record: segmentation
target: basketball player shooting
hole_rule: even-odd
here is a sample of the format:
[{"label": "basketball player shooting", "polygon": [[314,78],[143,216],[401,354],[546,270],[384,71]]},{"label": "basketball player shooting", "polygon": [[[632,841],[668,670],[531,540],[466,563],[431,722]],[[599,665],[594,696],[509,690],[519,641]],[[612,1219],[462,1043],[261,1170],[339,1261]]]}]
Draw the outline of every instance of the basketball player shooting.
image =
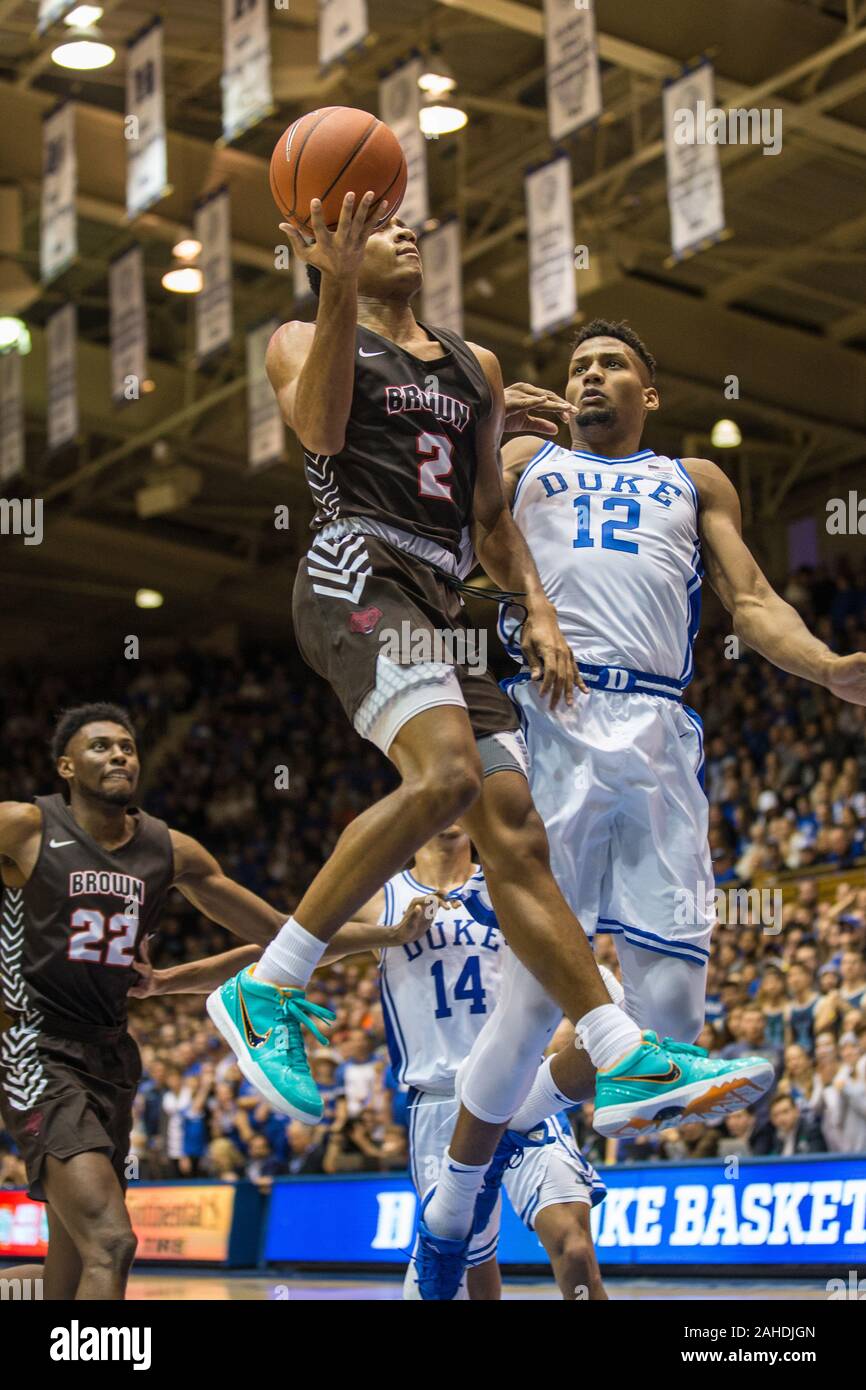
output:
[{"label": "basketball player shooting", "polygon": [[[380,634],[409,631],[434,645],[437,634],[466,635],[462,607],[454,587],[469,538],[484,569],[501,588],[521,595],[526,614],[520,639],[540,699],[571,706],[575,684],[585,690],[526,545],[505,502],[499,452],[505,412],[500,365],[491,352],[416,321],[410,305],[423,280],[415,233],[396,218],[377,228],[368,217],[377,195],[370,189],[359,199],[347,192],[335,231],[328,228],[319,199],[311,201],[310,242],[289,223],[282,226],[320,293],[316,324],[293,322],[276,331],[266,366],[284,418],[301,442],[315,504],[314,541],[299,566],[293,602],[294,631],[304,657],[334,688],[356,730],[390,757],[402,778],[398,789],[352,821],[285,926],[252,972],[229,981],[207,1001],[211,1018],[235,1051],[242,1069],[276,1109],[314,1123],[323,1109],[287,1006],[301,994],[333,934],[436,833],[458,819],[477,848],[498,920],[513,951],[541,983],[544,1002],[518,1021],[491,1064],[466,1072],[460,1113],[441,1180],[428,1199],[419,1261],[422,1297],[452,1298],[460,1282],[475,1201],[500,1135],[528,1091],[559,1014],[550,1010],[549,995],[572,1022],[598,1071],[596,1126],[602,1134],[622,1127],[621,1112],[652,1129],[656,1113],[707,1091],[753,1083],[757,1095],[771,1083],[772,1069],[758,1058],[732,1063],[669,1054],[611,1002],[588,943],[550,872],[546,836],[529,794],[523,745],[513,707],[488,672],[435,660],[395,662],[381,650]],[[261,1041],[250,1046],[240,1024],[245,1012]]]},{"label": "basketball player shooting", "polygon": [[[532,795],[547,830],[555,879],[588,935],[611,933],[618,951],[627,1012],[642,1027],[691,1045],[703,1024],[715,885],[708,845],[708,804],[702,788],[703,745],[700,718],[681,701],[693,674],[692,649],[699,625],[701,579],[704,569],[740,640],[786,672],[823,686],[843,701],[866,705],[866,654],[837,655],[809,632],[798,613],[774,591],[742,538],[739,499],[727,476],[710,459],[670,459],[640,446],[645,422],[660,406],[653,357],[628,324],[597,320],[579,330],[570,362],[566,398],[573,407],[570,450],[526,436],[508,440],[502,452],[515,520],[532,553],[590,692],[588,700],[553,711],[536,696],[528,665],[505,685],[519,710],[530,753]],[[544,1065],[512,1127],[527,1132],[561,1105],[591,1095],[592,1071],[586,1055],[567,1047]],[[478,1045],[496,1051],[511,1032],[505,1008],[493,1014]],[[538,983],[526,974],[521,983],[531,997]],[[708,1119],[699,1101],[692,1114]],[[563,780],[562,767],[578,770]]]}]

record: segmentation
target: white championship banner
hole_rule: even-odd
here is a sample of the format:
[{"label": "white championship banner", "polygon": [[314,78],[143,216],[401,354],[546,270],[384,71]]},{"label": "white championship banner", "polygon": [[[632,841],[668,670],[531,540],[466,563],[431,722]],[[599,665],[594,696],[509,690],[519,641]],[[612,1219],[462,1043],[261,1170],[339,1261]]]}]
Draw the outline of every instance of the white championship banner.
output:
[{"label": "white championship banner", "polygon": [[265,362],[268,343],[280,324],[280,319],[273,317],[247,330],[246,341],[248,435],[248,463],[250,471],[257,471],[285,457],[285,429],[278,404],[265,371]]},{"label": "white championship banner", "polygon": [[160,20],[155,20],[127,46],[126,91],[126,115],[124,126],[127,154],[126,202],[127,218],[133,218],[162,198],[168,189],[163,52],[163,28]]},{"label": "white championship banner", "polygon": [[463,337],[462,261],[459,224],[456,218],[452,218],[422,237],[420,246],[424,270],[423,295],[423,319],[429,324],[448,329]]},{"label": "white championship banner", "polygon": [[140,398],[142,382],[145,378],[147,365],[147,326],[143,254],[141,246],[134,246],[111,262],[109,270],[111,394],[113,403],[117,405]]},{"label": "white championship banner", "polygon": [[230,233],[230,203],[228,190],[224,187],[199,204],[194,213],[194,234],[203,247],[198,261],[203,274],[203,288],[195,300],[196,355],[199,362],[214,352],[229,345],[232,334],[232,287]]},{"label": "white championship banner", "polygon": [[4,484],[23,470],[25,444],[21,355],[16,351],[0,354],[0,485]]},{"label": "white championship banner", "polygon": [[408,177],[405,195],[398,214],[407,224],[417,229],[428,219],[429,211],[426,141],[419,124],[421,95],[417,80],[422,71],[422,59],[416,58],[404,64],[382,80],[379,87],[379,112],[381,120],[390,126],[399,140],[406,158]]},{"label": "white championship banner", "polygon": [[40,252],[40,275],[43,281],[51,281],[77,256],[77,218],[76,214],[77,172],[75,141],[75,107],[71,101],[66,101],[43,119],[43,172],[41,206]]},{"label": "white championship banner", "polygon": [[706,62],[664,87],[663,100],[668,199],[670,213],[672,252],[677,258],[715,240],[725,228],[724,201],[719,147],[714,143],[707,143],[703,117],[714,105],[714,71],[711,63]]},{"label": "white championship banner", "polygon": [[49,451],[56,450],[74,440],[78,431],[77,354],[76,350],[77,312],[74,304],[68,303],[47,318],[45,330],[47,383],[47,441]]},{"label": "white championship banner", "polygon": [[529,250],[530,322],[533,336],[538,337],[573,320],[577,310],[571,169],[570,160],[563,155],[529,173],[525,179]]},{"label": "white championship banner", "polygon": [[364,40],[369,30],[367,6],[366,0],[318,0],[318,56],[320,66],[324,68],[337,60]]},{"label": "white championship banner", "polygon": [[274,110],[271,80],[270,18],[268,0],[223,0],[223,41],[222,110],[223,140],[229,142]]},{"label": "white championship banner", "polygon": [[602,94],[593,0],[587,0],[585,5],[578,6],[574,0],[544,0],[547,101],[550,136],[555,142],[602,115]]},{"label": "white championship banner", "polygon": [[37,21],[37,30],[41,36],[49,27],[73,8],[77,4],[77,0],[40,0]]}]

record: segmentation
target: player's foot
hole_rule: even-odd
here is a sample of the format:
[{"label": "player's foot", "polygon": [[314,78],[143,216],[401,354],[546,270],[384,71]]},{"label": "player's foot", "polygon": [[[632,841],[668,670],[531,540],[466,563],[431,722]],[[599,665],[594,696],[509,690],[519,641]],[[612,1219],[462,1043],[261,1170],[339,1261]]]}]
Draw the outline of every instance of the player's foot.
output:
[{"label": "player's foot", "polygon": [[471,1239],[471,1232],[463,1239],[449,1239],[435,1236],[425,1224],[424,1215],[435,1191],[435,1186],[426,1194],[421,1204],[417,1236],[404,1287],[404,1298],[411,1300],[436,1301],[452,1301],[458,1298],[465,1271]]},{"label": "player's foot", "polygon": [[211,1020],[235,1053],[242,1074],[278,1112],[309,1124],[316,1123],[323,1115],[323,1103],[311,1074],[301,1027],[306,1027],[326,1046],[329,1041],[313,1023],[313,1017],[330,1022],[336,1017],[330,1010],[307,1000],[303,990],[283,988],[254,978],[252,968],[247,968],[226,982],[208,997],[206,1007]]},{"label": "player's foot", "polygon": [[473,1225],[473,1234],[480,1234],[486,1229],[491,1217],[499,1194],[506,1169],[519,1167],[527,1148],[539,1148],[554,1142],[554,1137],[546,1125],[543,1124],[529,1134],[509,1129],[504,1132],[485,1175],[483,1185],[476,1200]]},{"label": "player's foot", "polygon": [[771,1062],[756,1055],[733,1060],[711,1059],[704,1049],[666,1039],[660,1046],[656,1033],[644,1030],[642,1043],[612,1068],[597,1074],[593,1126],[602,1136],[633,1137],[649,1134],[688,1119],[708,1122],[755,1103],[771,1087],[775,1074]]}]

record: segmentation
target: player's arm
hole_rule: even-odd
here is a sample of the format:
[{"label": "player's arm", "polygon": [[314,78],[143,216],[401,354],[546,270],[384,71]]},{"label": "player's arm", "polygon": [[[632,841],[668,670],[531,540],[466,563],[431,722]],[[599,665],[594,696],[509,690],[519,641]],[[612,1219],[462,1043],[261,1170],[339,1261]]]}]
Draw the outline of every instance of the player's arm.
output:
[{"label": "player's arm", "polygon": [[506,501],[499,448],[504,418],[504,392],[498,359],[486,349],[468,344],[477,357],[487,377],[492,403],[488,417],[479,422],[476,432],[477,466],[473,506],[473,543],[476,555],[487,574],[503,589],[523,593],[528,618],[523,623],[520,642],[533,679],[541,681],[541,695],[549,695],[551,708],[555,708],[563,694],[567,704],[572,703],[575,683],[585,690],[570,649],[560,629],[554,608],[545,594],[533,559],[525,540],[514,521]]},{"label": "player's arm", "polygon": [[259,946],[245,946],[223,953],[163,969],[156,969],[151,965],[147,943],[141,943],[142,960],[132,962],[140,978],[139,983],[129,990],[130,997],[143,998],[166,994],[209,994],[243,969],[256,963],[262,954]]},{"label": "player's arm", "polygon": [[331,939],[321,959],[321,965],[329,964],[348,955],[369,952],[412,943],[421,937],[434,919],[438,905],[436,895],[430,895],[414,898],[408,906],[400,923],[395,926],[384,926],[380,921],[384,906],[384,890],[380,890],[355,916],[354,920],[343,925]]},{"label": "player's arm", "polygon": [[375,226],[366,219],[376,195],[368,191],[355,208],[355,194],[346,194],[336,231],[328,230],[318,198],[311,203],[311,229],[315,239],[309,244],[291,224],[279,224],[288,237],[296,257],[323,272],[315,325],[295,322],[284,325],[271,338],[266,357],[266,370],[284,419],[310,453],[332,455],[343,450],[354,388],[357,312],[357,284],[366,242]]},{"label": "player's arm", "polygon": [[0,863],[5,862],[18,866],[19,860],[34,836],[40,834],[42,822],[41,812],[37,806],[31,803],[11,802],[0,802]]},{"label": "player's arm", "polygon": [[797,611],[775,592],[742,538],[740,505],[736,490],[719,467],[707,459],[691,459],[685,461],[699,491],[702,553],[708,579],[732,618],[735,635],[774,664],[792,674],[824,686],[839,697],[856,704],[866,704],[866,652],[841,657],[811,634]]},{"label": "player's arm", "polygon": [[196,909],[237,936],[260,945],[268,944],[285,921],[285,915],[250,891],[226,876],[215,858],[196,840],[176,830],[170,830],[174,857],[174,885]]},{"label": "player's arm", "polygon": [[527,465],[542,446],[541,441],[531,436],[522,436],[507,441],[503,446],[501,452],[504,491],[508,506],[512,505],[517,485]]}]

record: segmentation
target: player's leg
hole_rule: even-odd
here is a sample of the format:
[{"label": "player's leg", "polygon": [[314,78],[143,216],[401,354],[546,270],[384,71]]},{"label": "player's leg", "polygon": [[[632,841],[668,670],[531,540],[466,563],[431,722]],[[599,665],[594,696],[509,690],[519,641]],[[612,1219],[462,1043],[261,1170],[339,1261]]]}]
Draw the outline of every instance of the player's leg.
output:
[{"label": "player's leg", "polygon": [[501,1274],[497,1258],[495,1256],[480,1265],[467,1269],[467,1286],[470,1301],[500,1301],[502,1294],[502,1285]]},{"label": "player's leg", "polygon": [[608,1296],[603,1285],[592,1238],[590,1222],[590,1204],[584,1200],[551,1205],[538,1212],[534,1224],[535,1232],[547,1252],[559,1288],[565,1301],[606,1300]]},{"label": "player's leg", "polygon": [[[64,1230],[81,1263],[81,1272],[74,1297],[79,1300],[122,1300],[137,1244],[126,1207],[120,1182],[109,1158],[105,1152],[87,1151],[63,1160],[47,1154],[42,1174],[42,1183],[51,1210]],[[65,1248],[61,1237],[61,1260]],[[71,1267],[71,1256],[64,1262]],[[57,1275],[63,1276],[62,1266]]]},{"label": "player's leg", "polygon": [[49,1245],[43,1271],[43,1296],[46,1300],[69,1301],[75,1299],[83,1271],[82,1261],[76,1246],[58,1215],[49,1205],[46,1210],[49,1230]]},{"label": "player's leg", "polygon": [[652,1029],[661,1037],[669,1037],[681,1042],[693,1043],[705,1021],[707,961],[660,954],[635,945],[622,936],[615,939],[625,997],[625,1008],[642,1029]]}]

